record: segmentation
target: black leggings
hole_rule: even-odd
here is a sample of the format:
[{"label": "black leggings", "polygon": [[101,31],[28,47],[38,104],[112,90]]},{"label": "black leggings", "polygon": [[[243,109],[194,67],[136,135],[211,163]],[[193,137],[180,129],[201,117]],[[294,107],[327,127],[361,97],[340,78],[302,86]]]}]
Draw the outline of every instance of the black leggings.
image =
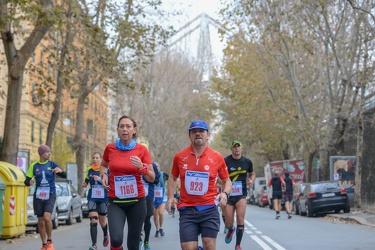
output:
[{"label": "black leggings", "polygon": [[128,224],[127,247],[128,250],[138,250],[142,227],[146,216],[146,198],[141,198],[137,202],[121,203],[113,203],[114,201],[110,199],[108,207],[108,222],[110,237],[111,245],[112,249],[120,249],[123,243],[124,227],[127,220]]}]

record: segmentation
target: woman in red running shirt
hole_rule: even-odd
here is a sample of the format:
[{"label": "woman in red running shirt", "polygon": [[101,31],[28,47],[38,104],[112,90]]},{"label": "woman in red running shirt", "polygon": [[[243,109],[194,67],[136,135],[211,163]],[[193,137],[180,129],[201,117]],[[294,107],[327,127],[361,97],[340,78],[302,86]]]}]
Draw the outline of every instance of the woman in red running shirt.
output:
[{"label": "woman in red running shirt", "polygon": [[[137,132],[137,124],[130,116],[123,116],[119,118],[117,130],[119,138],[116,142],[107,145],[104,152],[100,169],[102,180],[102,185],[108,190],[108,222],[111,246],[110,249],[117,250],[123,249],[123,236],[125,223],[128,222],[127,249],[132,250],[138,250],[142,227],[147,212],[144,185],[142,181],[142,175],[149,182],[153,182],[155,178],[155,174],[153,170],[151,157],[147,148],[143,145],[136,142]],[[110,174],[107,173],[110,168]]]}]

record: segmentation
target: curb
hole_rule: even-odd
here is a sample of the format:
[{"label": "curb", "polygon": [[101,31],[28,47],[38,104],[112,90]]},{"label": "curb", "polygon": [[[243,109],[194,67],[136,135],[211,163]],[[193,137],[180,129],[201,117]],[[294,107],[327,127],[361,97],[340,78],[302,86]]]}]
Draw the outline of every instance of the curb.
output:
[{"label": "curb", "polygon": [[368,221],[364,218],[359,216],[354,216],[338,215],[330,215],[330,217],[339,218],[343,220],[348,221],[357,222],[359,224],[368,226],[373,227],[375,228],[375,224],[372,223]]}]

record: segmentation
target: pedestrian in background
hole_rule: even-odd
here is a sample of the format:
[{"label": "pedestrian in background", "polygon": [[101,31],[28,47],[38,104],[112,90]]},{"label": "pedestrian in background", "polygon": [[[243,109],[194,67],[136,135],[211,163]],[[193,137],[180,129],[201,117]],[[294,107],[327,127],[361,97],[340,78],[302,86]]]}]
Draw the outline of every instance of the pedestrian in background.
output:
[{"label": "pedestrian in background", "polygon": [[[210,135],[207,124],[201,120],[196,120],[191,123],[188,134],[191,145],[176,154],[174,157],[172,168],[168,184],[168,196],[167,209],[170,215],[178,178],[180,178],[180,200],[178,204],[178,208],[180,215],[179,229],[180,237],[180,242],[182,250],[198,250],[198,236],[201,234],[204,250],[216,250],[216,240],[220,227],[220,215],[217,206],[222,207],[226,205],[232,186],[223,156],[218,152],[208,146],[208,142]],[[222,181],[222,193],[218,194],[216,184],[219,177]]]},{"label": "pedestrian in background", "polygon": [[282,191],[284,186],[285,188],[285,182],[283,178],[279,176],[279,172],[275,172],[273,177],[269,180],[268,185],[268,186],[272,186],[272,198],[274,209],[276,213],[276,219],[279,219],[280,215],[281,207]]},{"label": "pedestrian in background", "polygon": [[82,187],[87,187],[89,183],[90,185],[87,196],[89,213],[90,225],[90,233],[92,242],[92,246],[88,250],[97,250],[97,226],[99,222],[103,232],[103,246],[107,247],[109,243],[107,222],[106,220],[108,200],[108,190],[104,189],[102,185],[102,181],[100,175],[100,171],[101,155],[97,152],[92,153],[92,165],[86,169],[86,175],[85,180],[82,184]]},{"label": "pedestrian in background", "polygon": [[50,161],[51,152],[49,146],[45,145],[40,145],[38,149],[38,153],[40,157],[39,161],[32,163],[28,169],[24,183],[27,187],[35,184],[35,189],[33,199],[34,214],[38,217],[38,228],[42,244],[41,250],[55,250],[52,241],[52,226],[51,215],[56,201],[56,197],[55,174],[62,178],[66,178],[67,177],[66,173],[59,167],[57,163]]},{"label": "pedestrian in background", "polygon": [[[110,144],[105,148],[100,168],[103,188],[108,188],[108,221],[111,250],[123,250],[124,227],[126,222],[128,223],[128,232],[126,240],[128,250],[138,250],[140,241],[142,228],[147,212],[144,185],[142,179],[142,175],[149,182],[153,182],[155,178],[155,174],[153,170],[151,158],[147,147],[136,142],[137,134],[137,125],[133,118],[126,116],[121,116],[118,122],[117,131],[119,138],[116,142]],[[107,170],[110,166],[110,174],[109,179]]]},{"label": "pedestrian in background", "polygon": [[159,182],[159,178],[160,174],[158,170],[157,163],[153,161],[152,165],[155,173],[155,178],[154,182],[150,183],[143,177],[144,186],[146,194],[146,200],[147,212],[146,217],[144,223],[144,229],[145,235],[144,240],[143,242],[141,238],[140,245],[140,250],[141,248],[144,244],[144,250],[151,250],[149,240],[149,238],[151,230],[151,216],[153,215],[154,211],[154,192],[155,184],[156,186]]},{"label": "pedestrian in background", "polygon": [[[236,231],[236,239],[235,250],[242,250],[241,245],[240,247],[244,231],[244,223],[247,203],[246,199],[247,195],[247,186],[252,186],[256,176],[253,170],[253,164],[251,160],[242,155],[242,143],[239,141],[233,141],[230,147],[231,151],[231,155],[227,156],[225,160],[230,178],[232,182],[232,189],[230,196],[224,209],[226,227],[228,231],[225,237],[225,241],[228,245],[232,240],[233,235]],[[236,214],[237,228],[234,225],[234,214]]]},{"label": "pedestrian in background", "polygon": [[285,184],[285,191],[283,197],[284,197],[285,207],[286,211],[288,215],[288,219],[289,219],[293,216],[291,215],[292,211],[292,203],[295,183],[293,179],[291,178],[289,173],[285,173],[285,180],[284,178]]},{"label": "pedestrian in background", "polygon": [[156,231],[155,233],[155,237],[162,236],[166,235],[163,229],[164,215],[165,206],[167,201],[166,184],[167,181],[169,177],[169,175],[161,170],[160,166],[158,163],[154,163],[156,164],[160,174],[159,177],[159,181],[157,185],[155,185],[154,190],[155,195],[154,204],[154,222]]}]

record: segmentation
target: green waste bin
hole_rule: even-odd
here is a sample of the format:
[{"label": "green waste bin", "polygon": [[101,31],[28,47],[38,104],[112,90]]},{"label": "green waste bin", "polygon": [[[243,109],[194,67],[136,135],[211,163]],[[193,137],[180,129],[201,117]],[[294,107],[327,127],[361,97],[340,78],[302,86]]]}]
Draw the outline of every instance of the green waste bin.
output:
[{"label": "green waste bin", "polygon": [[3,219],[3,213],[4,209],[3,205],[4,199],[4,192],[6,188],[6,186],[1,178],[0,179],[0,201],[1,199],[0,206],[0,235],[2,235]]}]

